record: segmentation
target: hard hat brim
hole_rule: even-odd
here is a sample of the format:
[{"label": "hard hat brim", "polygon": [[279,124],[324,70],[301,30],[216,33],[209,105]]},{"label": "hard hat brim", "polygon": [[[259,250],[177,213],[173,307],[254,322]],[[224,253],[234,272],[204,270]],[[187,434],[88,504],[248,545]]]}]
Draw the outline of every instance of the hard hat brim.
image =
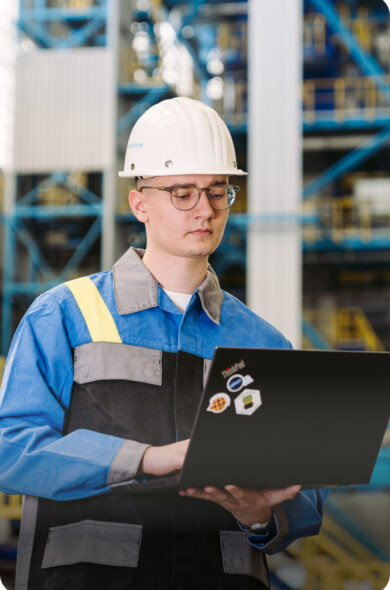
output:
[{"label": "hard hat brim", "polygon": [[172,169],[166,170],[147,170],[127,171],[123,170],[118,172],[118,177],[129,178],[147,176],[151,177],[160,176],[195,175],[200,174],[239,176],[244,176],[249,174],[241,169],[233,168],[216,169],[213,167],[209,169],[205,168],[198,169],[190,168],[180,168],[176,170]]}]

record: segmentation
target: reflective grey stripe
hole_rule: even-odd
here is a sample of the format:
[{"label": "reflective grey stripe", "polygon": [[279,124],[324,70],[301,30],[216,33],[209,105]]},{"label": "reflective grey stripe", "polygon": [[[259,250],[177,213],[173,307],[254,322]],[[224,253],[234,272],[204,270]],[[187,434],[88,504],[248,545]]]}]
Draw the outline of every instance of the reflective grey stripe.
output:
[{"label": "reflective grey stripe", "polygon": [[91,342],[75,348],[74,357],[74,380],[79,384],[102,380],[115,379],[129,380],[158,385],[162,385],[162,352],[159,350],[117,343],[101,342]]},{"label": "reflective grey stripe", "polygon": [[280,543],[281,539],[288,535],[290,531],[287,517],[284,509],[283,504],[278,504],[273,507],[272,511],[275,517],[278,533],[274,540],[266,545],[266,551],[272,549]]},{"label": "reflective grey stripe", "polygon": [[109,476],[108,485],[124,481],[133,478],[136,474],[141,460],[145,451],[150,445],[145,444],[130,440],[126,440],[122,445],[116,455],[111,465]]},{"label": "reflective grey stripe", "polygon": [[265,586],[269,588],[269,577],[264,555],[260,550],[256,549],[248,543],[246,532],[236,531],[220,531],[220,536],[223,564],[223,569],[226,574],[232,574],[249,575],[262,582]]},{"label": "reflective grey stripe", "polygon": [[82,562],[113,566],[137,567],[138,563],[142,531],[142,525],[86,520],[79,522],[50,528],[41,568],[45,569],[58,566],[75,564]]},{"label": "reflective grey stripe", "polygon": [[212,361],[211,359],[204,359],[203,376],[203,387],[205,387],[205,386],[209,372]]},{"label": "reflective grey stripe", "polygon": [[16,570],[15,590],[27,590],[30,566],[36,527],[36,522],[38,507],[38,498],[31,496],[24,496],[23,501],[23,507],[22,518],[19,535],[18,546]]}]

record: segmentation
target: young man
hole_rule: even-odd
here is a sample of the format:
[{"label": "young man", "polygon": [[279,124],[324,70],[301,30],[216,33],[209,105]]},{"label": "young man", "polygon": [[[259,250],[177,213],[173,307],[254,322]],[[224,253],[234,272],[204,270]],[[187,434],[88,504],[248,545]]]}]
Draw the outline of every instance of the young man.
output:
[{"label": "young man", "polygon": [[325,491],[299,491],[299,487],[263,492],[235,487],[191,489],[175,494],[116,495],[109,486],[142,474],[164,475],[182,467],[206,369],[216,346],[291,347],[280,333],[220,288],[207,259],[220,243],[236,190],[228,176],[245,173],[237,169],[233,144],[227,128],[216,112],[199,102],[186,98],[175,98],[152,107],[138,120],[130,136],[122,177],[136,177],[137,188],[130,192],[130,204],[137,219],[145,224],[147,239],[146,252],[129,249],[111,270],[65,283],[36,299],[15,334],[3,380],[0,414],[0,485],[3,491],[26,494],[18,554],[16,590],[174,589],[264,589],[270,587],[264,553],[278,551],[299,536],[316,534],[320,528]]}]

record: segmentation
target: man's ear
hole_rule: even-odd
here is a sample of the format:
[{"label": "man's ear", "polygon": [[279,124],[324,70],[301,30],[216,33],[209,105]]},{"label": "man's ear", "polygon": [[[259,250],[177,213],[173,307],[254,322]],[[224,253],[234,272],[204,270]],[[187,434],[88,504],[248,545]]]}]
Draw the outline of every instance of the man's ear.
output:
[{"label": "man's ear", "polygon": [[132,189],[129,195],[129,203],[132,210],[137,220],[144,223],[148,221],[148,216],[145,207],[145,198],[142,192],[135,189]]}]

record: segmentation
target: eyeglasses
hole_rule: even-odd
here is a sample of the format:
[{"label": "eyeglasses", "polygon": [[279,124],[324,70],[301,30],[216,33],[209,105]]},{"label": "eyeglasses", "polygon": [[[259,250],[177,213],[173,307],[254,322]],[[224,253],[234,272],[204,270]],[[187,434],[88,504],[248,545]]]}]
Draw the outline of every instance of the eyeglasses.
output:
[{"label": "eyeglasses", "polygon": [[211,207],[215,210],[224,210],[230,208],[235,201],[236,195],[241,187],[229,184],[216,184],[208,187],[199,189],[193,185],[176,185],[169,187],[162,187],[144,186],[139,189],[141,191],[145,189],[152,189],[162,191],[169,192],[172,204],[177,210],[187,211],[195,208],[199,202],[202,191],[206,192]]}]

